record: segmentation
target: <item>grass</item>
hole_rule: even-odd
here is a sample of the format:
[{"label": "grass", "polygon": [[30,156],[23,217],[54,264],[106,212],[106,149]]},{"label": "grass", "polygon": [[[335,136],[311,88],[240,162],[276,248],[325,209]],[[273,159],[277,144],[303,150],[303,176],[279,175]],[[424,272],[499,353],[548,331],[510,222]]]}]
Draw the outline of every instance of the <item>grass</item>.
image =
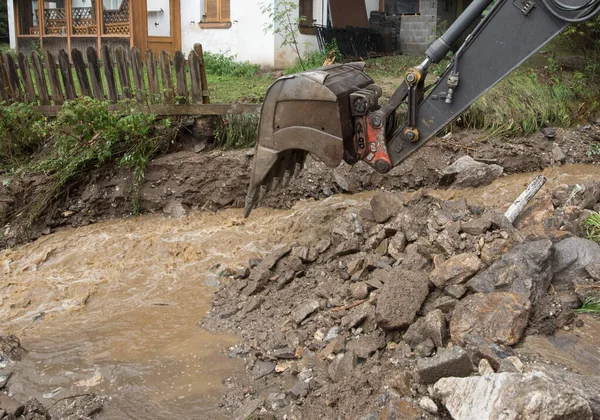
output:
[{"label": "grass", "polygon": [[583,223],[584,228],[586,231],[586,235],[587,239],[591,240],[599,244],[600,244],[600,214],[597,212],[593,212]]},{"label": "grass", "polygon": [[600,298],[591,297],[587,297],[589,298],[586,298],[583,304],[580,308],[576,309],[575,308],[575,312],[579,314],[588,313],[600,313]]}]

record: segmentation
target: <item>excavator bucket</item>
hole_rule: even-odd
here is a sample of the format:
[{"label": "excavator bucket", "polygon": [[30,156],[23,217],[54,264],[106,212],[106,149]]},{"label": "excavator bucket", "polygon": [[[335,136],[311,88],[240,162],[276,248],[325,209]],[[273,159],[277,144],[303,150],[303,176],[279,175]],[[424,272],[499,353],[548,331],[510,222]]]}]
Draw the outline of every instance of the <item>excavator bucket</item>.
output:
[{"label": "excavator bucket", "polygon": [[268,90],[263,104],[250,184],[245,204],[245,218],[249,215],[254,206],[261,200],[268,191],[287,185],[290,178],[302,168],[306,155],[310,154],[331,168],[339,166],[346,150],[352,149],[354,131],[350,103],[350,94],[372,84],[373,80],[363,72],[364,62],[333,65],[314,70],[279,78]]}]

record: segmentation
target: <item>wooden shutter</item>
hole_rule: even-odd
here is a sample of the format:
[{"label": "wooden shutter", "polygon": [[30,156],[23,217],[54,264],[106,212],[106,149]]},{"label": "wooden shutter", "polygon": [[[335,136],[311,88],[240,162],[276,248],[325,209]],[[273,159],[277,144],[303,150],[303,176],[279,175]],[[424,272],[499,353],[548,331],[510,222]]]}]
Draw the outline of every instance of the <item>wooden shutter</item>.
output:
[{"label": "wooden shutter", "polygon": [[220,6],[220,22],[226,23],[231,21],[230,16],[230,0],[220,0],[221,5]]},{"label": "wooden shutter", "polygon": [[313,0],[299,0],[299,16],[304,17],[304,19],[299,25],[299,29],[300,33],[307,34],[317,34],[313,24],[314,15],[313,12]]},{"label": "wooden shutter", "polygon": [[219,22],[219,6],[220,0],[205,0],[205,8],[204,12],[205,16],[204,21],[207,22]]}]

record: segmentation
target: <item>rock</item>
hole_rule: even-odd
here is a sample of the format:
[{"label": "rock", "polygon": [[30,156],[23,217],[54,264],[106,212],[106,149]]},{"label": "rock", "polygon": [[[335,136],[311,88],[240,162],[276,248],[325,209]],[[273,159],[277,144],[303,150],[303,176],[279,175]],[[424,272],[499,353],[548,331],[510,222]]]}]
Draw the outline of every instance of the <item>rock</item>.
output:
[{"label": "rock", "polygon": [[310,390],[310,381],[308,381],[298,380],[290,390],[288,391],[288,395],[290,395],[290,397],[294,399],[305,398],[308,394]]},{"label": "rock", "polygon": [[485,233],[490,229],[492,225],[492,220],[485,218],[478,218],[476,219],[471,219],[470,221],[461,223],[460,227],[460,231],[474,236],[481,235]]},{"label": "rock", "polygon": [[397,398],[395,398],[386,404],[377,419],[378,420],[420,420],[422,417],[419,408],[415,403]]},{"label": "rock", "polygon": [[549,419],[592,420],[592,414],[590,405],[584,398],[567,388],[557,385],[546,375],[540,372],[526,374],[506,373],[466,378],[443,378],[434,385],[434,396],[440,400],[454,419],[501,419],[506,420],[529,419]]},{"label": "rock", "polygon": [[433,309],[442,311],[444,314],[449,313],[453,311],[455,307],[458,302],[458,300],[450,296],[441,296],[434,300],[432,304]]},{"label": "rock", "polygon": [[411,376],[409,372],[405,370],[400,370],[399,372],[395,373],[393,377],[391,378],[389,383],[391,387],[395,390],[402,396],[412,396],[411,381]]},{"label": "rock", "polygon": [[352,254],[360,251],[360,243],[358,239],[351,239],[353,240],[348,240],[341,243],[336,247],[335,252],[335,256],[342,256]]},{"label": "rock", "polygon": [[163,215],[174,218],[179,218],[187,216],[189,213],[189,207],[186,205],[178,201],[172,200],[165,205],[163,209]]},{"label": "rock", "polygon": [[542,134],[543,135],[547,138],[551,139],[555,138],[556,134],[556,130],[553,128],[549,127],[545,127],[540,130]]},{"label": "rock", "polygon": [[459,285],[450,285],[446,287],[445,287],[444,291],[447,295],[456,299],[460,299],[461,298],[466,294],[468,290],[467,286],[466,286],[462,284],[457,284]]},{"label": "rock", "polygon": [[0,336],[0,362],[11,362],[20,361],[26,352],[21,346],[19,338],[12,334],[5,336]]},{"label": "rock", "polygon": [[8,371],[9,372],[0,372],[0,390],[4,388],[8,382],[11,376],[12,376],[12,372]]},{"label": "rock", "polygon": [[423,255],[419,250],[419,245],[413,243],[407,246],[404,256],[402,260],[402,268],[406,270],[418,271],[422,271],[426,270],[430,266],[430,262],[428,258]]},{"label": "rock", "polygon": [[493,369],[498,370],[501,364],[502,360],[514,354],[513,350],[509,347],[508,347],[494,343],[476,334],[468,334],[465,338],[466,347],[470,354],[473,361],[478,364],[481,359],[486,359],[491,365]]},{"label": "rock", "polygon": [[327,359],[330,355],[334,355],[342,352],[345,348],[345,340],[341,337],[337,337],[327,344],[323,349],[318,352],[318,357],[322,359]]},{"label": "rock", "polygon": [[585,270],[590,277],[595,281],[600,281],[600,263],[592,263],[594,264],[589,264],[585,266]]},{"label": "rock", "polygon": [[498,370],[499,373],[507,372],[512,373],[523,373],[524,369],[524,365],[518,357],[514,356],[510,356],[501,360],[500,366]]},{"label": "rock", "polygon": [[239,408],[233,413],[233,420],[247,420],[262,404],[262,400],[258,398],[252,399],[247,401]]},{"label": "rock", "polygon": [[389,330],[408,327],[414,320],[416,314],[429,292],[427,276],[421,272],[398,269],[380,270],[384,273],[385,281],[381,280],[384,284],[378,295],[376,310],[376,317],[378,325],[384,329]]},{"label": "rock", "polygon": [[450,332],[453,340],[460,343],[465,342],[465,338],[469,333],[474,333],[497,344],[514,345],[519,342],[528,323],[531,304],[527,298],[519,294],[506,292],[498,293],[479,293],[466,297],[458,303],[453,312],[450,324]]},{"label": "rock", "polygon": [[373,213],[371,209],[364,208],[360,210],[359,215],[359,216],[365,220],[370,222],[374,222],[376,221]]},{"label": "rock", "polygon": [[507,239],[497,238],[491,242],[487,242],[482,246],[481,251],[481,259],[486,265],[490,265],[505,254],[511,249],[513,245],[513,241],[511,239]]},{"label": "rock", "polygon": [[392,193],[377,193],[371,200],[371,207],[375,220],[379,223],[384,223],[397,214],[403,209],[404,201],[401,195]]},{"label": "rock", "polygon": [[450,185],[455,188],[472,188],[487,185],[491,183],[502,175],[504,169],[500,166],[494,164],[490,165],[475,161],[470,156],[463,156],[457,160],[443,171],[440,186],[446,186]]},{"label": "rock", "polygon": [[13,398],[7,395],[0,393],[0,409],[4,410],[9,416],[13,416],[18,417],[23,413],[25,407],[20,402]]},{"label": "rock", "polygon": [[454,285],[463,283],[473,276],[485,267],[485,266],[475,253],[464,253],[452,257],[439,265],[430,273],[429,280],[433,282],[438,288],[443,288],[449,285]]},{"label": "rock", "polygon": [[416,322],[411,325],[403,336],[403,340],[405,341],[413,348],[428,338],[432,340],[436,347],[443,347],[448,336],[448,332],[446,320],[444,313],[438,309],[428,313],[425,317],[419,318]]},{"label": "rock", "polygon": [[598,263],[600,260],[600,245],[590,240],[577,237],[570,237],[562,240],[556,244],[552,264],[554,272],[554,277],[552,283],[556,285],[567,285],[577,278],[587,277],[585,267],[593,263]]},{"label": "rock", "polygon": [[516,246],[507,254],[495,262],[487,269],[481,272],[471,279],[467,284],[473,291],[484,293],[498,292],[502,291],[518,293],[528,298],[534,304],[547,293],[552,277],[552,242],[548,240],[541,240],[521,244]]},{"label": "rock", "polygon": [[306,318],[319,308],[320,305],[318,300],[313,300],[303,304],[299,306],[292,312],[291,317],[293,322],[299,324]]},{"label": "rock", "polygon": [[407,244],[407,240],[406,235],[402,232],[397,232],[388,242],[388,255],[397,260],[401,259],[403,254],[401,254],[405,251]]},{"label": "rock", "polygon": [[255,381],[274,372],[276,366],[274,363],[266,361],[257,361],[254,366],[252,370],[252,376]]},{"label": "rock", "polygon": [[363,335],[346,343],[346,351],[352,351],[358,357],[365,359],[371,356],[378,350],[384,348],[386,345],[385,335],[380,329],[369,334]]},{"label": "rock", "polygon": [[433,354],[436,348],[435,344],[433,342],[430,338],[427,338],[416,346],[414,352],[417,356],[418,357],[422,358],[429,357]]},{"label": "rock", "polygon": [[473,366],[468,354],[465,350],[458,346],[455,346],[450,349],[438,349],[438,353],[434,357],[421,359],[417,361],[416,369],[422,381],[426,384],[433,384],[441,378],[448,377],[462,377],[469,376],[473,370]]},{"label": "rock", "polygon": [[484,358],[483,358],[479,361],[478,368],[478,373],[483,376],[484,375],[488,375],[493,374],[495,373],[493,368],[488,360]]},{"label": "rock", "polygon": [[270,393],[267,399],[267,403],[269,407],[270,406],[272,410],[277,410],[283,408],[287,405],[286,395],[283,393]]},{"label": "rock", "polygon": [[334,361],[329,364],[328,371],[330,377],[334,382],[338,382],[350,375],[354,369],[357,365],[357,357],[355,353],[351,351],[349,351],[342,355],[338,355]]},{"label": "rock", "polygon": [[558,162],[563,162],[566,160],[566,156],[562,149],[557,145],[553,147],[552,152],[554,160]]},{"label": "rock", "polygon": [[426,396],[423,396],[419,401],[419,406],[424,410],[432,414],[434,414],[438,413],[438,408],[435,402],[430,398]]},{"label": "rock", "polygon": [[270,270],[284,257],[290,253],[292,248],[289,246],[281,246],[270,252],[259,264],[256,268],[261,268],[266,270]]},{"label": "rock", "polygon": [[335,182],[340,188],[344,192],[355,193],[359,191],[359,189],[355,182],[347,177],[344,171],[341,167],[334,169],[333,176]]}]

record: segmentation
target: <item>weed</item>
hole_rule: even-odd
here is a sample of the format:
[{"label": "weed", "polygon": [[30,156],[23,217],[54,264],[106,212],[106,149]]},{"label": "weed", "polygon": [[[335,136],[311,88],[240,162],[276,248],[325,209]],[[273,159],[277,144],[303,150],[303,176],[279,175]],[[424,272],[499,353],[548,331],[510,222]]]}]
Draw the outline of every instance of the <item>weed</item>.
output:
[{"label": "weed", "polygon": [[18,103],[14,103],[6,107],[2,103],[0,109],[0,165],[7,166],[16,164],[28,158],[40,148],[48,134],[49,124],[46,118],[34,110],[30,104]]},{"label": "weed", "polygon": [[600,143],[595,143],[597,144],[592,144],[587,152],[587,156],[590,158],[592,158],[596,156],[600,156]]},{"label": "weed", "polygon": [[307,69],[304,63],[300,50],[299,37],[300,37],[299,26],[302,22],[306,21],[306,17],[297,15],[297,10],[299,9],[298,2],[286,0],[280,0],[274,3],[263,3],[259,5],[261,13],[267,16],[269,22],[264,25],[264,32],[280,36],[281,40],[280,47],[290,47],[296,55],[300,66],[303,70]]},{"label": "weed", "polygon": [[227,76],[250,77],[255,75],[259,71],[260,66],[247,62],[240,62],[236,60],[236,56],[225,53],[218,53],[204,52],[204,61],[207,73],[220,76]]},{"label": "weed", "polygon": [[225,149],[234,149],[250,147],[256,144],[259,119],[259,115],[244,114],[240,115],[227,115],[220,119],[215,130],[215,136],[217,144]]},{"label": "weed", "polygon": [[589,297],[587,298],[586,298],[583,304],[580,308],[576,309],[575,308],[575,312],[580,314],[583,313],[600,313],[600,298]]},{"label": "weed", "polygon": [[586,235],[587,239],[594,241],[600,245],[600,215],[598,212],[594,212],[582,223],[586,231]]},{"label": "weed", "polygon": [[298,61],[294,66],[286,68],[284,72],[286,74],[292,74],[321,67],[322,67],[327,58],[332,51],[335,58],[334,62],[343,62],[343,56],[340,51],[336,41],[334,40],[333,42],[326,45],[325,48],[326,53],[319,50],[314,50],[306,53],[302,62]]}]

